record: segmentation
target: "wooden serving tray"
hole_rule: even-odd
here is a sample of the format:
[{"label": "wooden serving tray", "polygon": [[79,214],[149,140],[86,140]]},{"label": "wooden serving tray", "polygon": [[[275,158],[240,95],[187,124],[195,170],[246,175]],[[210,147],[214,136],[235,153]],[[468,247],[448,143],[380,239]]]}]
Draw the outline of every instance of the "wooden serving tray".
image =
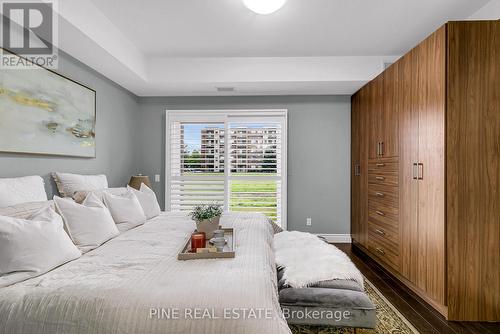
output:
[{"label": "wooden serving tray", "polygon": [[[178,260],[187,260],[206,259],[229,258],[235,258],[235,237],[233,228],[221,228],[224,232],[224,237],[228,240],[222,252],[204,253],[191,253],[191,236],[188,237],[181,251],[178,255]],[[212,246],[209,243],[209,239],[206,242],[206,247]]]}]

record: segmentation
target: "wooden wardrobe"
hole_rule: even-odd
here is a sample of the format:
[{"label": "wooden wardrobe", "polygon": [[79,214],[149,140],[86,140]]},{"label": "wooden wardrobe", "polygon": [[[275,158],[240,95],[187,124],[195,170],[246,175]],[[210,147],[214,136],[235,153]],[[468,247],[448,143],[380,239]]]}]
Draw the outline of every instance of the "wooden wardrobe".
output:
[{"label": "wooden wardrobe", "polygon": [[352,96],[352,168],[351,219],[353,244],[379,263],[448,319],[466,321],[500,321],[500,21],[466,21],[447,23]]}]

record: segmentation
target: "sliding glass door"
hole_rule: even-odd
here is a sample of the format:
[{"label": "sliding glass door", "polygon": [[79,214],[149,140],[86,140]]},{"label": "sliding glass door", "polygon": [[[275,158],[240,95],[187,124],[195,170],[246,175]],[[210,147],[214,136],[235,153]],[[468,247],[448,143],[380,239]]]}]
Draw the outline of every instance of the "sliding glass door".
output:
[{"label": "sliding glass door", "polygon": [[195,205],[216,203],[224,206],[225,211],[256,212],[264,214],[282,226],[286,226],[286,139],[287,112],[283,110],[247,110],[245,111],[167,111],[167,150],[166,154],[167,166],[166,208],[172,211],[190,211]]}]

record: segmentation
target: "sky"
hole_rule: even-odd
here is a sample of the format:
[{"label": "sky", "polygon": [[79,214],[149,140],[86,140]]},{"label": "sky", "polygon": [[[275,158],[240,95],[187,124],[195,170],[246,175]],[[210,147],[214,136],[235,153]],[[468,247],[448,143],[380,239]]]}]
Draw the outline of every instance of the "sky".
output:
[{"label": "sky", "polygon": [[201,130],[208,127],[217,127],[223,129],[225,124],[184,124],[184,142],[187,147],[187,150],[190,152],[201,149]]}]

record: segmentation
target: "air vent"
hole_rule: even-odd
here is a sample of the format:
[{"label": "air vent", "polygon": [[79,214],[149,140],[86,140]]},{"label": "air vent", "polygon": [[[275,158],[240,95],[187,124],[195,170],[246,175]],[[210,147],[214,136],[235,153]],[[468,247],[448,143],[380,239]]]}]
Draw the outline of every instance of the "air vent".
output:
[{"label": "air vent", "polygon": [[233,87],[216,87],[216,90],[219,92],[234,92],[235,90],[235,88]]}]

